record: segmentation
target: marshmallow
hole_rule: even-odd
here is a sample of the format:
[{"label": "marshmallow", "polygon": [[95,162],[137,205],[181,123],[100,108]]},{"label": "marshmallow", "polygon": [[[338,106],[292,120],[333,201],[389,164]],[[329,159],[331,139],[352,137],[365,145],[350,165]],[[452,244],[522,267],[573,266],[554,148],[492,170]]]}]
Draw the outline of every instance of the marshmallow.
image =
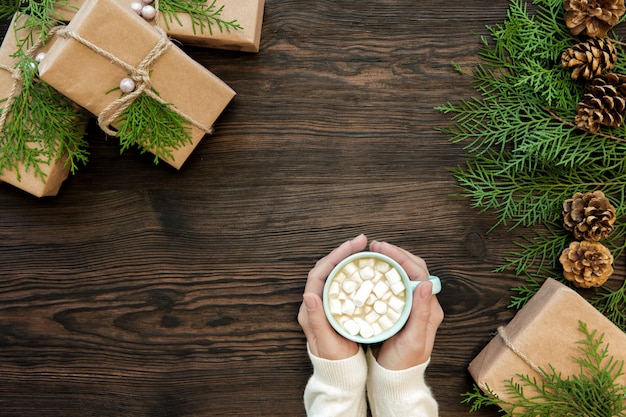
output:
[{"label": "marshmallow", "polygon": [[391,269],[385,273],[385,277],[386,277],[389,283],[393,285],[394,283],[401,282],[401,277],[397,270],[393,269]]},{"label": "marshmallow", "polygon": [[395,323],[400,317],[400,313],[399,313],[392,309],[388,309],[386,316],[390,320]]},{"label": "marshmallow", "polygon": [[347,280],[342,283],[341,287],[347,294],[351,294],[357,289],[358,285],[355,281],[349,280]]},{"label": "marshmallow", "polygon": [[360,326],[353,320],[347,320],[343,325],[346,330],[350,335],[354,336],[358,334],[360,330]]},{"label": "marshmallow", "polygon": [[383,330],[380,325],[376,322],[371,325],[374,332],[375,337],[376,336],[383,332]]},{"label": "marshmallow", "polygon": [[397,297],[396,296],[392,296],[387,302],[388,306],[392,309],[399,313],[401,313],[404,308],[405,304],[405,300]]},{"label": "marshmallow", "polygon": [[362,269],[369,266],[370,267],[374,267],[376,263],[376,260],[373,258],[362,258],[358,260],[358,265],[360,269]]},{"label": "marshmallow", "polygon": [[355,271],[350,277],[351,280],[355,282],[359,285],[363,282],[363,280],[360,275],[359,271]]},{"label": "marshmallow", "polygon": [[375,273],[374,269],[370,266],[366,266],[360,270],[360,277],[364,280],[368,280],[372,279],[375,275]]},{"label": "marshmallow", "polygon": [[375,286],[374,285],[373,292],[378,299],[382,298],[389,289],[387,285],[384,281],[380,281]]},{"label": "marshmallow", "polygon": [[404,291],[405,289],[404,283],[402,281],[391,284],[391,288],[392,292],[396,295],[398,295]]},{"label": "marshmallow", "polygon": [[338,295],[340,291],[340,289],[338,281],[335,281],[331,283],[329,290],[329,295]]},{"label": "marshmallow", "polygon": [[373,282],[368,280],[363,282],[363,283],[356,292],[352,298],[353,301],[356,306],[363,306],[372,291],[374,286]]},{"label": "marshmallow", "polygon": [[374,293],[372,291],[368,297],[365,304],[370,306],[374,304],[378,299]]},{"label": "marshmallow", "polygon": [[373,336],[374,332],[372,328],[366,321],[359,323],[359,332],[362,337],[367,338]]},{"label": "marshmallow", "polygon": [[370,324],[374,324],[378,319],[380,316],[380,314],[379,313],[375,311],[371,311],[370,313],[365,316],[365,321]]},{"label": "marshmallow", "polygon": [[340,300],[336,299],[331,299],[329,305],[331,314],[336,315],[338,315],[342,313],[342,305]]},{"label": "marshmallow", "polygon": [[386,316],[381,316],[377,322],[383,330],[387,330],[393,326],[393,322]]},{"label": "marshmallow", "polygon": [[350,300],[348,299],[344,301],[342,307],[342,313],[347,315],[351,315],[354,313],[355,309],[355,304]]},{"label": "marshmallow", "polygon": [[391,266],[386,262],[378,262],[375,267],[376,270],[382,273],[384,273],[390,270],[391,268]]},{"label": "marshmallow", "polygon": [[381,314],[381,315],[386,313],[388,309],[387,303],[379,300],[374,303],[374,311],[379,314]]},{"label": "marshmallow", "polygon": [[358,271],[358,269],[357,267],[353,262],[346,264],[343,269],[347,275],[351,276],[352,275],[356,272]]}]

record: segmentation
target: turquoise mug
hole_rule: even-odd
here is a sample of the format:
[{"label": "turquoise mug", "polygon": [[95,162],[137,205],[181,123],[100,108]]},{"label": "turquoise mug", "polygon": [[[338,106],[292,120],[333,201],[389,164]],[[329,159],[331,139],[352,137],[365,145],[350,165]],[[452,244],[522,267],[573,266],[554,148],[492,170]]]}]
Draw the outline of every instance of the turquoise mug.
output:
[{"label": "turquoise mug", "polygon": [[[323,304],[326,315],[332,327],[345,338],[359,343],[369,344],[381,342],[391,337],[402,329],[409,317],[412,305],[413,293],[422,281],[411,281],[404,269],[395,260],[381,253],[365,251],[356,253],[344,259],[331,271],[325,283],[323,293]],[[429,276],[429,280],[432,284],[432,294],[438,294],[442,288],[440,279],[435,276]]]}]

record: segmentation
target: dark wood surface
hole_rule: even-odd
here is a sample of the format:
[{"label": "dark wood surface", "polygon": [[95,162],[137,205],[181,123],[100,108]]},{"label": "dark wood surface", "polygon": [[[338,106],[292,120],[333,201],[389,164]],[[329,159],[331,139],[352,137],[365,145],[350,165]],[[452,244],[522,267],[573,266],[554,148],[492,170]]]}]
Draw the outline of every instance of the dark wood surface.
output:
[{"label": "dark wood surface", "polygon": [[[303,416],[302,393],[311,370],[296,317],[306,276],[317,259],[342,242],[360,233],[394,243],[426,258],[432,273],[442,277],[444,289],[439,299],[447,315],[439,331],[427,378],[439,402],[442,417],[468,414],[460,394],[472,388],[467,365],[491,338],[493,330],[515,314],[506,308],[515,279],[513,273],[493,274],[506,251],[513,248],[513,236],[501,228],[487,235],[494,217],[470,208],[468,199],[452,196],[459,191],[449,169],[463,162],[463,150],[439,130],[452,122],[433,107],[475,94],[469,79],[452,70],[451,61],[469,69],[477,62],[478,34],[486,34],[485,25],[502,23],[509,3],[505,0],[471,0],[455,3],[429,0],[332,1],[267,0],[260,54],[189,48],[184,49],[239,93],[219,119],[214,136],[205,138],[179,172],[133,150],[120,155],[116,138],[106,138],[92,122],[89,129],[90,163],[64,184],[58,197],[39,199],[0,183],[0,416]],[[496,417],[496,408],[472,414]]]}]

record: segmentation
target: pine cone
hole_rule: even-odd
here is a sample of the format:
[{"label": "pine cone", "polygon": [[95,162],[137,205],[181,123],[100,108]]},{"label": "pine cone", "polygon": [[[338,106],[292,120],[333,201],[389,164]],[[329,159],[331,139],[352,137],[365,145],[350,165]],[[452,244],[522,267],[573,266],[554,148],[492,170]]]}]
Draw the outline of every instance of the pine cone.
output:
[{"label": "pine cone", "polygon": [[598,132],[600,125],[615,127],[620,126],[623,121],[626,104],[626,76],[614,73],[610,73],[594,78],[583,97],[582,101],[577,104],[577,114],[575,117],[575,124],[580,128],[594,133]]},{"label": "pine cone", "polygon": [[562,253],[559,259],[563,267],[563,275],[567,280],[572,282],[575,287],[585,288],[598,287],[604,284],[613,272],[613,257],[609,250],[600,243],[596,242],[585,241],[579,242],[574,240]]},{"label": "pine cone", "polygon": [[564,17],[566,25],[574,36],[583,35],[591,37],[604,37],[611,28],[617,24],[619,19],[625,12],[624,0],[563,0],[563,6],[566,12]]},{"label": "pine cone", "polygon": [[613,225],[616,219],[616,209],[599,189],[591,193],[575,193],[572,198],[564,201],[563,208],[564,228],[568,231],[573,232],[574,237],[578,240],[598,241],[608,236],[613,229]]},{"label": "pine cone", "polygon": [[613,69],[617,60],[617,50],[609,38],[591,38],[590,40],[576,44],[562,53],[561,58],[563,67],[572,68],[571,79],[576,80],[582,78],[586,80],[590,80],[597,76]]}]

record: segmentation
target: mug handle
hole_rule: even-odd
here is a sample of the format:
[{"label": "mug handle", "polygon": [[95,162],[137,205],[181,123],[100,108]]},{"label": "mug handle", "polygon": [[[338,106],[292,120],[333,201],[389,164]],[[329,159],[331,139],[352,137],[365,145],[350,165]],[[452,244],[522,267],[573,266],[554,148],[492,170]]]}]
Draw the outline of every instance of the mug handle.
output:
[{"label": "mug handle", "polygon": [[[432,284],[432,294],[435,295],[441,292],[442,287],[440,278],[436,276],[430,275],[429,280]],[[416,289],[419,284],[426,281],[412,281],[411,279],[410,283],[412,292]]]}]

